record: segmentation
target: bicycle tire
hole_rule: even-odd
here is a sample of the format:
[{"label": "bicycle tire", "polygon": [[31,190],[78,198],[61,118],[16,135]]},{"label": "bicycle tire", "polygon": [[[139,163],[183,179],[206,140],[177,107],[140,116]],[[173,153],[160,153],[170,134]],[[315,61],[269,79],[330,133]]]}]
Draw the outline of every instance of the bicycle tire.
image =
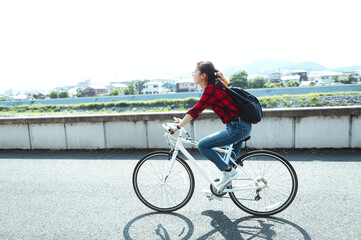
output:
[{"label": "bicycle tire", "polygon": [[191,198],[194,192],[194,188],[195,184],[193,172],[187,163],[177,155],[172,172],[164,182],[162,181],[166,175],[169,169],[170,158],[172,157],[172,152],[162,151],[155,151],[144,156],[137,164],[133,172],[133,179],[132,177],[134,191],[141,202],[151,209],[161,212],[171,212],[179,209],[186,205]]},{"label": "bicycle tire", "polygon": [[[298,179],[295,171],[291,164],[282,156],[274,152],[265,150],[257,150],[248,153],[240,157],[237,161],[237,163],[256,176],[260,183],[266,184],[266,187],[258,192],[254,190],[229,192],[229,195],[233,202],[242,210],[250,214],[258,216],[267,216],[276,214],[286,209],[292,202],[297,194],[298,186]],[[232,187],[236,187],[245,183],[250,183],[255,181],[245,178],[244,173],[240,172],[240,177],[232,182]]]}]

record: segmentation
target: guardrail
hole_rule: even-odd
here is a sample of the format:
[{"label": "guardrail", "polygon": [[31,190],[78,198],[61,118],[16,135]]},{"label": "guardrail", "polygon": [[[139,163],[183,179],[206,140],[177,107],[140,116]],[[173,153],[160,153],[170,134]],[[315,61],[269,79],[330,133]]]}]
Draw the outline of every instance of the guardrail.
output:
[{"label": "guardrail", "polygon": [[[145,113],[123,114],[62,116],[9,118],[0,118],[0,149],[126,149],[130,148],[139,149],[169,148],[162,137],[164,132],[161,123],[172,121],[173,117],[183,117],[186,112],[169,112],[165,113]],[[361,106],[347,107],[298,108],[276,109],[265,109],[263,121],[253,126],[252,137],[248,144],[252,148],[281,148],[285,149],[304,148],[361,148]],[[218,130],[223,129],[224,125],[214,113],[206,111],[199,118],[186,126],[187,130],[192,136],[197,141],[203,137]]]}]

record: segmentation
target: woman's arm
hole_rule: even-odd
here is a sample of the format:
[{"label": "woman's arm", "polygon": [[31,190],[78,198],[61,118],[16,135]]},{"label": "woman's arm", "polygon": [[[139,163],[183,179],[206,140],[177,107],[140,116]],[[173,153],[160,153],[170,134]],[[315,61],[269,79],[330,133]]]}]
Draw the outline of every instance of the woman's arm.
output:
[{"label": "woman's arm", "polygon": [[[183,119],[176,118],[175,121],[175,122],[180,128],[185,126],[187,124],[193,119],[191,115],[190,114],[186,114]],[[180,130],[176,127],[178,126],[170,126],[170,128],[173,132],[177,132],[175,131]]]},{"label": "woman's arm", "polygon": [[[193,119],[197,119],[201,112],[205,109],[210,105],[209,102],[210,100],[213,96],[215,92],[214,86],[212,85],[208,85],[205,89],[199,101],[190,109],[182,120],[178,118],[175,119],[175,122],[180,128],[183,127]],[[174,133],[178,130],[177,126],[169,126],[169,127]]]}]

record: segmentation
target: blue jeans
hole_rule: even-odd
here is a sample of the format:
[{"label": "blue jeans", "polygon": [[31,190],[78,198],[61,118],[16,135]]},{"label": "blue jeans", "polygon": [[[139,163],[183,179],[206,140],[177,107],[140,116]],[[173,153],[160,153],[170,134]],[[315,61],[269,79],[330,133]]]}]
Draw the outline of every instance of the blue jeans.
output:
[{"label": "blue jeans", "polygon": [[201,153],[210,160],[222,171],[226,170],[229,166],[216,151],[211,148],[224,146],[229,145],[234,143],[233,148],[234,154],[238,155],[241,149],[242,145],[242,140],[249,136],[251,132],[251,124],[247,122],[240,120],[241,121],[230,122],[226,124],[226,129],[215,133],[208,136],[202,139],[198,143],[198,148]]}]

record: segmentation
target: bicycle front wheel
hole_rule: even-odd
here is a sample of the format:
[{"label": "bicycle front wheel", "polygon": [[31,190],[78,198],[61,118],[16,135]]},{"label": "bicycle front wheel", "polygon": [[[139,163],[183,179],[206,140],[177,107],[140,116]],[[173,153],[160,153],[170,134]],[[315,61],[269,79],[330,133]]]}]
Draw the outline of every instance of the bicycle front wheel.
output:
[{"label": "bicycle front wheel", "polygon": [[172,153],[164,151],[157,151],[149,154],[142,158],[135,167],[133,174],[133,186],[136,194],[141,201],[148,207],[154,210],[164,212],[168,212],[177,210],[186,205],[193,195],[194,189],[194,176],[188,164],[184,160],[177,156],[172,169],[171,173],[167,176],[170,166]]},{"label": "bicycle front wheel", "polygon": [[[282,211],[288,207],[292,202],[296,195],[298,187],[298,182],[296,173],[293,167],[285,158],[278,154],[270,151],[258,150],[246,154],[237,161],[241,167],[242,167],[256,179],[256,181],[247,176],[244,172],[240,172],[240,177],[232,181],[232,188],[244,189],[243,190],[231,192],[229,194],[234,203],[240,208],[246,212],[254,215],[263,216],[273,215]],[[248,186],[250,190],[245,190]]]}]

